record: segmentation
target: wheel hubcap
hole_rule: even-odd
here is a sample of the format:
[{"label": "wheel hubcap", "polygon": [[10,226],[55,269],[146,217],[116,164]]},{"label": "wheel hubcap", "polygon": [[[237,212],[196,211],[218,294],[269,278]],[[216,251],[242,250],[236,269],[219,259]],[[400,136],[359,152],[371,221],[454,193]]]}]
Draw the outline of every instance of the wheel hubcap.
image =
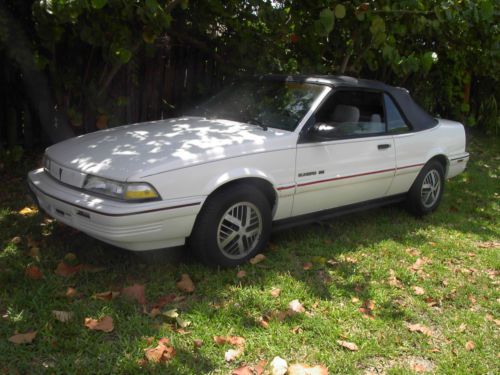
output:
[{"label": "wheel hubcap", "polygon": [[230,207],[224,214],[219,223],[217,233],[217,240],[219,248],[226,257],[233,259],[237,259],[242,258],[254,250],[260,239],[263,227],[261,214],[257,207],[253,204],[249,202],[240,202]]},{"label": "wheel hubcap", "polygon": [[423,205],[427,208],[432,207],[438,200],[441,188],[441,178],[438,172],[434,170],[429,171],[425,177],[422,184],[421,193],[421,201]]}]

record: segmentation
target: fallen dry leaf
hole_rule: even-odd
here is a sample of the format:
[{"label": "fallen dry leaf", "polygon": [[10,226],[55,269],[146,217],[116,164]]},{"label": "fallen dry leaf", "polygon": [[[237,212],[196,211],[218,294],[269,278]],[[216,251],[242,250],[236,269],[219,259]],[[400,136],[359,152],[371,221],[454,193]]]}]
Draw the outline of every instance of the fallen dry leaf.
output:
[{"label": "fallen dry leaf", "polygon": [[288,369],[288,365],[286,361],[282,358],[278,356],[274,357],[270,364],[271,374],[274,375],[284,375],[287,373]]},{"label": "fallen dry leaf", "polygon": [[203,344],[203,340],[199,339],[194,339],[193,342],[194,347],[197,348],[201,348]]},{"label": "fallen dry leaf", "polygon": [[328,375],[328,369],[325,367],[321,365],[317,365],[313,367],[303,364],[292,364],[288,369],[288,375]]},{"label": "fallen dry leaf", "polygon": [[239,357],[243,352],[243,348],[240,348],[236,349],[230,349],[225,353],[224,357],[227,362],[229,362],[233,361]]},{"label": "fallen dry leaf", "polygon": [[429,263],[429,261],[427,258],[423,257],[424,258],[418,258],[413,265],[409,267],[409,270],[416,272],[420,270],[426,263]]},{"label": "fallen dry leaf", "polygon": [[480,242],[476,245],[480,248],[499,248],[500,246],[500,242],[496,241],[488,241],[484,242]]},{"label": "fallen dry leaf", "polygon": [[425,301],[429,307],[432,307],[439,306],[440,303],[431,297],[427,297],[426,299],[425,297]]},{"label": "fallen dry leaf", "polygon": [[345,262],[355,264],[359,261],[357,259],[349,256],[345,256],[347,257],[344,257]]},{"label": "fallen dry leaf", "polygon": [[178,317],[179,315],[176,308],[172,309],[171,309],[164,312],[163,315],[169,318],[174,319]]},{"label": "fallen dry leaf", "polygon": [[22,238],[20,236],[17,236],[13,237],[10,241],[11,244],[20,244],[22,242]]},{"label": "fallen dry leaf", "polygon": [[475,343],[472,341],[468,341],[465,345],[465,349],[468,351],[473,351],[471,350],[475,349]]},{"label": "fallen dry leaf", "polygon": [[272,317],[276,319],[281,322],[282,321],[283,321],[288,317],[296,313],[292,313],[289,311],[281,311],[279,312],[274,312],[272,313]]},{"label": "fallen dry leaf", "polygon": [[488,321],[493,322],[498,326],[500,326],[500,319],[496,319],[490,314],[486,314],[485,319]]},{"label": "fallen dry leaf", "polygon": [[145,304],[146,302],[145,291],[145,286],[141,284],[134,284],[134,285],[122,289],[121,294],[124,298],[138,302],[140,304]]},{"label": "fallen dry leaf", "polygon": [[367,300],[363,303],[363,307],[364,307],[370,310],[374,310],[375,308],[375,302],[372,300]]},{"label": "fallen dry leaf", "polygon": [[419,324],[411,324],[407,323],[406,325],[408,329],[412,332],[418,332],[428,336],[433,336],[433,331],[429,328],[426,326]]},{"label": "fallen dry leaf", "polygon": [[164,363],[169,361],[175,357],[176,353],[175,349],[170,344],[170,340],[163,338],[158,341],[157,347],[153,348],[145,349],[145,356],[148,361],[154,363]]},{"label": "fallen dry leaf", "polygon": [[341,346],[352,351],[358,351],[358,346],[354,343],[349,342],[341,340],[337,340],[337,343]]},{"label": "fallen dry leaf", "polygon": [[92,318],[85,318],[85,320],[84,325],[91,330],[96,330],[105,332],[109,332],[113,331],[114,328],[113,321],[112,317],[108,316],[105,316],[97,320]]},{"label": "fallen dry leaf", "polygon": [[213,338],[215,343],[218,345],[227,344],[237,346],[244,346],[245,342],[245,338],[238,336],[214,336]]},{"label": "fallen dry leaf", "polygon": [[302,267],[304,271],[305,270],[310,270],[313,266],[314,265],[310,262],[305,262],[307,263],[304,263]]},{"label": "fallen dry leaf", "polygon": [[254,375],[254,371],[253,367],[247,365],[238,368],[232,371],[231,375]]},{"label": "fallen dry leaf", "polygon": [[93,300],[94,299],[105,301],[109,301],[113,299],[114,299],[120,295],[120,292],[116,291],[104,291],[106,292],[97,293],[92,296]]},{"label": "fallen dry leaf", "polygon": [[175,318],[178,326],[182,328],[185,328],[191,325],[191,321],[187,321],[182,319],[182,318],[178,316]]},{"label": "fallen dry leaf", "polygon": [[66,291],[65,296],[69,298],[77,297],[79,293],[78,293],[76,289],[72,287],[68,287]]},{"label": "fallen dry leaf", "polygon": [[288,306],[289,308],[289,312],[292,314],[304,313],[305,311],[305,309],[298,299],[291,301]]},{"label": "fallen dry leaf", "polygon": [[368,318],[373,320],[374,319],[373,310],[375,307],[375,302],[372,300],[365,300],[362,305],[358,310],[362,313],[363,317]]},{"label": "fallen dry leaf", "polygon": [[412,248],[408,248],[404,251],[407,251],[405,252],[412,256],[418,256],[420,255],[420,251],[418,249]]},{"label": "fallen dry leaf", "polygon": [[464,332],[466,330],[467,326],[465,323],[463,323],[459,326],[458,331],[460,332]]},{"label": "fallen dry leaf", "polygon": [[424,295],[425,293],[425,292],[424,288],[417,286],[413,286],[413,290],[415,295]]},{"label": "fallen dry leaf", "polygon": [[54,271],[56,275],[67,277],[73,276],[75,274],[81,271],[83,267],[83,265],[79,265],[73,266],[68,265],[63,261],[61,261],[57,266],[56,270]]},{"label": "fallen dry leaf", "polygon": [[241,270],[239,272],[238,270],[236,277],[241,279],[242,278],[246,277],[247,273],[245,272],[247,271]]},{"label": "fallen dry leaf", "polygon": [[52,313],[56,320],[57,320],[64,323],[68,322],[72,319],[74,315],[72,312],[64,311],[53,310]]},{"label": "fallen dry leaf", "polygon": [[326,261],[326,265],[327,264],[332,267],[335,267],[339,265],[339,262],[333,259],[330,259]]},{"label": "fallen dry leaf", "polygon": [[265,318],[261,316],[262,317],[259,317],[257,321],[260,326],[265,329],[269,328],[269,323]]},{"label": "fallen dry leaf", "polygon": [[30,216],[36,214],[38,211],[38,209],[34,207],[25,207],[19,211],[18,212],[20,215],[25,216]]},{"label": "fallen dry leaf", "polygon": [[401,282],[396,276],[396,274],[394,270],[390,269],[389,274],[388,282],[390,286],[396,287],[399,288],[403,288],[403,284]]},{"label": "fallen dry leaf", "polygon": [[164,296],[160,297],[154,304],[153,307],[162,308],[166,305],[171,303],[183,301],[186,297],[184,296],[177,296],[176,294],[172,293],[171,294]]},{"label": "fallen dry leaf", "polygon": [[263,254],[257,254],[257,255],[249,260],[249,262],[253,265],[257,264],[261,262],[266,259],[266,256]]},{"label": "fallen dry leaf", "polygon": [[195,286],[193,282],[188,274],[185,273],[181,275],[181,279],[177,282],[177,288],[183,292],[188,293],[193,293],[195,289]]},{"label": "fallen dry leaf", "polygon": [[161,310],[159,308],[155,307],[154,306],[148,314],[150,317],[154,319],[155,318],[159,315],[161,314]]},{"label": "fallen dry leaf", "polygon": [[281,289],[277,288],[272,288],[270,292],[271,296],[275,298],[279,297],[280,293],[281,293]]},{"label": "fallen dry leaf", "polygon": [[35,338],[38,332],[34,331],[22,334],[16,334],[11,337],[7,340],[15,344],[27,344],[32,342]]},{"label": "fallen dry leaf", "polygon": [[[174,329],[174,331],[175,332],[181,335],[186,335],[191,334],[191,332],[186,330],[183,328],[178,328]],[[189,323],[191,323],[190,321]]]},{"label": "fallen dry leaf", "polygon": [[226,336],[214,336],[213,339],[215,343],[215,344],[220,345],[224,344],[228,341],[226,341]]},{"label": "fallen dry leaf", "polygon": [[31,279],[36,280],[43,278],[43,274],[42,272],[38,267],[34,265],[30,265],[25,270],[25,276]]}]

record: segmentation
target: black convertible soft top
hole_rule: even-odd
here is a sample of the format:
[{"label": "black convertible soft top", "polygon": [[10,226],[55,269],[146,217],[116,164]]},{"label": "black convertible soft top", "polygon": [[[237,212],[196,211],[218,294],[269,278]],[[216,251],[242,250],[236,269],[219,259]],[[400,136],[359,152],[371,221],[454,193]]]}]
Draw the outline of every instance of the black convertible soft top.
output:
[{"label": "black convertible soft top", "polygon": [[326,85],[332,87],[344,87],[360,89],[368,89],[386,92],[393,98],[404,115],[412,127],[413,131],[420,131],[434,127],[438,121],[418,105],[409,94],[409,91],[403,88],[391,86],[375,80],[359,79],[347,76],[319,75],[264,75],[257,78],[261,80],[274,80],[290,82],[305,82]]}]

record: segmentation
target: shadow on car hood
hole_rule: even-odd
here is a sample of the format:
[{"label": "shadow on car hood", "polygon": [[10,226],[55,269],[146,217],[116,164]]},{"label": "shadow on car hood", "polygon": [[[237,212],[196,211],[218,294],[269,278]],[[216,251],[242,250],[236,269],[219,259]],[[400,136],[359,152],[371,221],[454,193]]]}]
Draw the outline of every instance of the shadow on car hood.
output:
[{"label": "shadow on car hood", "polygon": [[117,127],[84,135],[61,142],[48,148],[47,155],[53,160],[66,167],[86,173],[118,180],[134,179],[143,176],[180,168],[205,162],[259,152],[295,147],[296,141],[295,133],[270,128],[266,131],[258,126],[220,119],[210,119],[199,117],[181,117],[177,118]]}]

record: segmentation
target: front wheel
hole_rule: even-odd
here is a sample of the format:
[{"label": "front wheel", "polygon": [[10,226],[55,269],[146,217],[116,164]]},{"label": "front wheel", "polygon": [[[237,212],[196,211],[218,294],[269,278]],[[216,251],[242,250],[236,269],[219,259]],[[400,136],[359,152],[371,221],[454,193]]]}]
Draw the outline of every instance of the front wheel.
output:
[{"label": "front wheel", "polygon": [[445,182],[443,165],[436,160],[432,160],[424,166],[408,193],[407,206],[410,212],[418,216],[422,216],[432,212],[438,207],[443,195]]},{"label": "front wheel", "polygon": [[200,259],[206,264],[230,267],[238,265],[243,263],[262,250],[268,242],[271,230],[271,210],[268,201],[262,192],[253,186],[240,184],[232,186],[217,192],[207,200],[199,215],[190,240],[190,244]]}]

